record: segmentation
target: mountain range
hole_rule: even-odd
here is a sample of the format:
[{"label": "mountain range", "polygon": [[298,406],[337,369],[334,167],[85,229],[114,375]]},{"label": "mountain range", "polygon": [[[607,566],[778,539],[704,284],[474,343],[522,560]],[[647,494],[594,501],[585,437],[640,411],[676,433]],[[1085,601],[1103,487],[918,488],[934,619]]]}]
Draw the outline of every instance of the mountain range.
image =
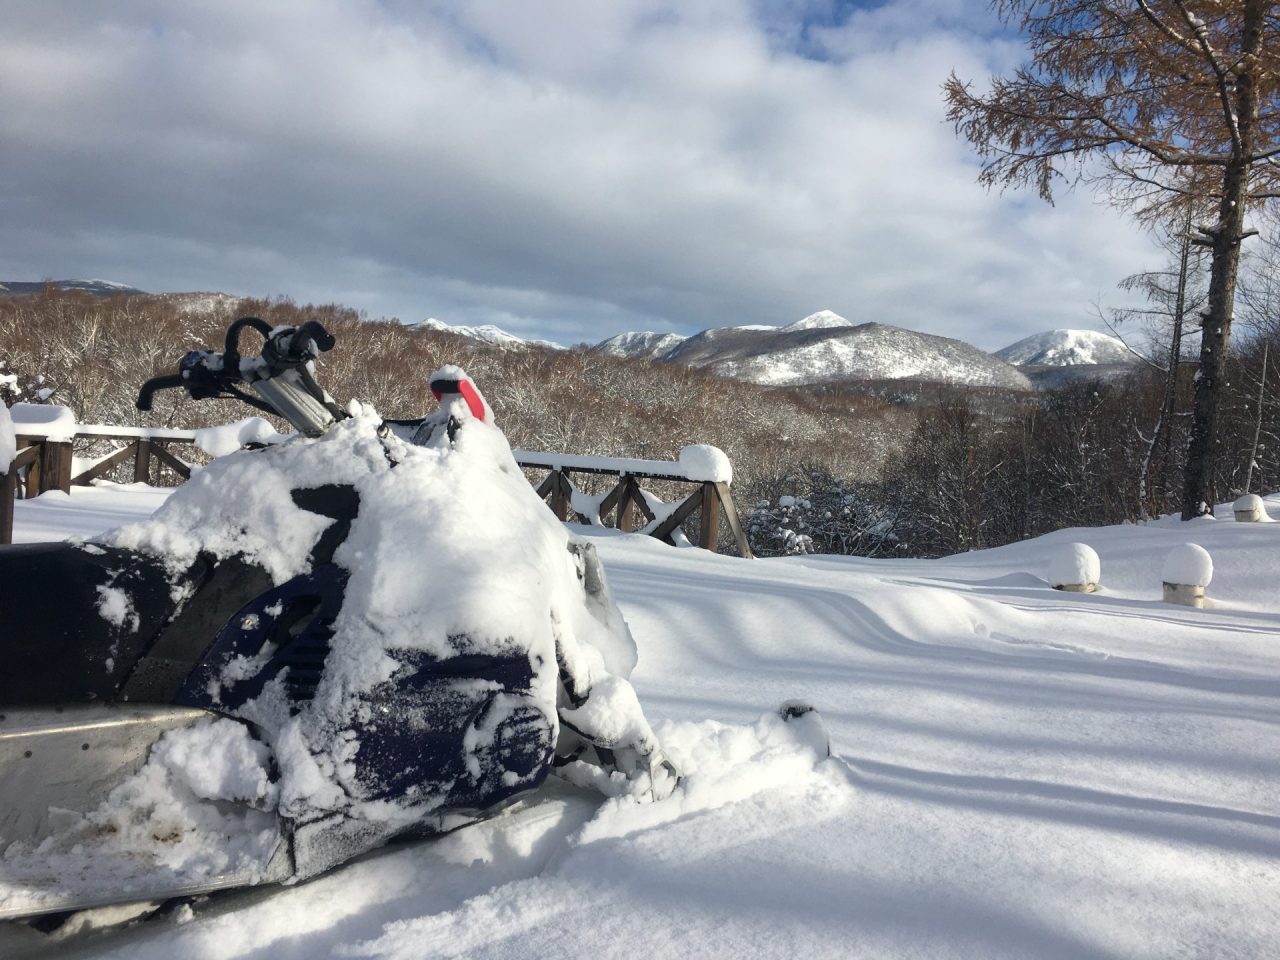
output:
[{"label": "mountain range", "polygon": [[604,354],[705,367],[721,375],[769,385],[801,385],[851,381],[922,380],[931,382],[1025,390],[1096,376],[1108,378],[1130,370],[1137,357],[1118,339],[1095,331],[1057,330],[1031,336],[992,354],[961,341],[874,322],[857,324],[825,309],[781,328],[759,326],[712,328],[690,337],[646,332],[618,334],[590,348]]},{"label": "mountain range", "polygon": [[[703,368],[722,376],[773,386],[798,386],[863,381],[921,381],[961,386],[978,386],[1020,391],[1050,388],[1080,379],[1111,379],[1129,373],[1140,358],[1119,339],[1097,331],[1053,330],[1027,337],[991,354],[963,341],[876,322],[855,323],[829,310],[822,310],[782,327],[757,325],[709,328],[691,336],[654,332],[628,332],[614,336],[586,349],[602,354]],[[442,332],[501,349],[566,349],[551,341],[520,338],[493,325],[453,326],[432,318],[411,326]],[[41,292],[47,285],[102,296],[144,294],[135,287],[103,280],[0,281],[0,296],[20,296]],[[163,294],[187,310],[203,311],[238,299],[225,294]]]}]

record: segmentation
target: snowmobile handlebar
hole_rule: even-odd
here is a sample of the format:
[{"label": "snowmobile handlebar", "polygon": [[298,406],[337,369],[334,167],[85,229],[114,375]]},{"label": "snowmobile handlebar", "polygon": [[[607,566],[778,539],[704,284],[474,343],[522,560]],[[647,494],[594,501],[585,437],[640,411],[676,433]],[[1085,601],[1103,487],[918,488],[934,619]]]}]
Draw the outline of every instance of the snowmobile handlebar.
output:
[{"label": "snowmobile handlebar", "polygon": [[[177,374],[154,376],[141,386],[136,403],[138,410],[149,411],[152,407],[154,395],[159,390],[183,388],[192,399],[235,398],[265,412],[282,416],[307,436],[318,436],[328,425],[345,415],[315,382],[308,365],[321,353],[332,349],[337,341],[318,320],[308,320],[298,327],[273,328],[262,319],[255,317],[240,317],[226,331],[223,351],[191,350],[183,357]],[[247,327],[256,330],[264,339],[260,357],[245,361],[240,353],[240,336]],[[262,399],[248,395],[239,389],[240,384],[249,384]]]},{"label": "snowmobile handlebar", "polygon": [[154,393],[159,390],[176,388],[184,386],[184,380],[181,374],[156,376],[146,381],[140,389],[136,404],[138,410],[145,412],[152,409]]}]

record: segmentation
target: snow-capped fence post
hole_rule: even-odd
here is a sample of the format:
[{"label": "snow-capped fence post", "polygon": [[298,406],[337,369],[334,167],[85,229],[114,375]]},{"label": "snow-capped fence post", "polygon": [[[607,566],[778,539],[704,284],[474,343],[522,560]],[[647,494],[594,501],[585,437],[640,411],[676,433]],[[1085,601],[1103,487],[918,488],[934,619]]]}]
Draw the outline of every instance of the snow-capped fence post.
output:
[{"label": "snow-capped fence post", "polygon": [[1205,605],[1205,589],[1211,581],[1213,573],[1212,557],[1203,547],[1192,543],[1184,543],[1171,550],[1165,560],[1162,576],[1164,601],[1199,608]]},{"label": "snow-capped fence post", "polygon": [[1234,519],[1239,522],[1261,522],[1266,516],[1262,499],[1258,495],[1249,493],[1238,498],[1233,505]]},{"label": "snow-capped fence post", "polygon": [[1100,561],[1097,553],[1088,544],[1078,543],[1069,543],[1058,550],[1053,556],[1050,567],[1050,585],[1055,589],[1070,592],[1092,593],[1096,591],[1100,580]]}]

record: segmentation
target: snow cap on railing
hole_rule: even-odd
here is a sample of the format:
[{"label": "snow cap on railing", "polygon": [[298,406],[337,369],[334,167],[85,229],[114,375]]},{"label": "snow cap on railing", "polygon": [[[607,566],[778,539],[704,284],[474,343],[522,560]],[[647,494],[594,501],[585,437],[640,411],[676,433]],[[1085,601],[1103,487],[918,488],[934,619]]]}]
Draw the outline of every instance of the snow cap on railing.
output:
[{"label": "snow cap on railing", "polygon": [[37,404],[21,402],[13,405],[9,411],[13,421],[15,433],[24,435],[41,436],[51,441],[66,442],[73,440],[77,431],[76,417],[70,408],[51,404]]},{"label": "snow cap on railing", "polygon": [[702,482],[718,482],[731,483],[733,475],[732,465],[726,454],[715,446],[702,444],[684,446],[679,453],[679,465],[690,480]]}]

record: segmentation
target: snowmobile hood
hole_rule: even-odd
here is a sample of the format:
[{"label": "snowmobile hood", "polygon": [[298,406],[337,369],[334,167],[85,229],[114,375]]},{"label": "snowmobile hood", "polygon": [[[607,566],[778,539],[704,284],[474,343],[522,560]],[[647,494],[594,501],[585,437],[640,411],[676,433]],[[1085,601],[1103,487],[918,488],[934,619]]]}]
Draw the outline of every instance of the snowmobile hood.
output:
[{"label": "snowmobile hood", "polygon": [[[557,706],[556,652],[582,677],[629,676],[636,660],[635,645],[621,617],[583,595],[584,561],[569,550],[569,533],[532,491],[501,432],[489,422],[471,417],[452,442],[418,446],[388,434],[376,412],[366,408],[314,439],[300,437],[262,450],[238,452],[215,460],[179,489],[149,521],[120,528],[104,538],[107,543],[151,554],[178,571],[202,554],[225,558],[241,555],[265,569],[278,584],[309,571],[317,544],[335,520],[300,508],[294,496],[299,487],[348,486],[359,496],[359,510],[331,559],[349,575],[323,677],[303,712],[291,716],[287,698],[270,684],[242,714],[267,732],[281,768],[281,803],[303,796],[322,809],[336,809],[352,802],[344,758],[359,746],[342,738],[366,694],[397,675],[406,654],[444,659],[462,656],[527,657],[536,682],[530,695],[553,717]],[[361,813],[374,818],[409,816],[409,811],[386,808]]]}]

